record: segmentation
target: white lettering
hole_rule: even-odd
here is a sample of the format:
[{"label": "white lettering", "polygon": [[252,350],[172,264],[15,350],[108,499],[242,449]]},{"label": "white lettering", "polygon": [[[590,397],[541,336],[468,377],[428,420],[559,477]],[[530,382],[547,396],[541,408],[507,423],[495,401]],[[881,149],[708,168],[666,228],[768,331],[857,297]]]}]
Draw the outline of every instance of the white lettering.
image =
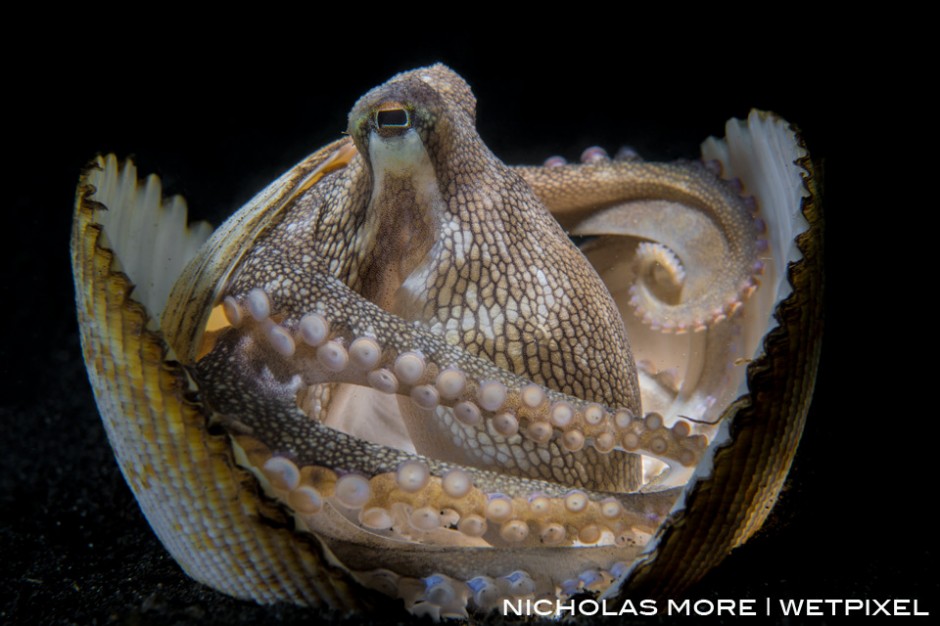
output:
[{"label": "white lettering", "polygon": [[721,616],[756,616],[756,599],[719,599],[715,600],[705,599],[699,599],[693,602],[687,599],[680,602],[670,599],[667,604],[667,615],[686,615],[709,616],[713,614]]},{"label": "white lettering", "polygon": [[681,602],[681,604],[677,604],[674,600],[670,599],[667,605],[667,614],[670,615],[690,615],[690,600],[687,599]]},{"label": "white lettering", "polygon": [[651,599],[645,599],[640,602],[641,611],[640,614],[646,616],[652,616],[657,614],[657,608],[656,601]]},{"label": "white lettering", "polygon": [[877,615],[881,614],[890,616],[891,614],[887,607],[891,600],[886,600],[882,603],[877,600],[871,600],[875,603],[875,608],[873,613],[868,613],[871,615]]},{"label": "white lettering", "polygon": [[705,599],[701,599],[694,602],[693,609],[696,615],[702,616],[706,616],[711,615],[714,611],[714,604],[710,601]]},{"label": "white lettering", "polygon": [[783,616],[796,615],[800,615],[802,611],[803,601],[801,600],[779,600]]},{"label": "white lettering", "polygon": [[823,601],[822,599],[807,599],[806,602],[806,610],[805,615],[810,616],[821,616],[825,615],[821,608]]},{"label": "white lettering", "polygon": [[[918,599],[839,599],[835,598],[791,599],[777,599],[765,598],[766,608],[765,615],[772,616],[773,609],[772,604],[777,603],[781,616],[804,616],[808,617],[865,615],[910,616],[930,616],[929,611],[921,610]],[[566,614],[572,616],[656,616],[659,612],[659,607],[654,599],[635,600],[626,598],[619,606],[608,605],[607,600],[585,599],[577,601],[571,599],[564,601],[543,598],[539,599],[502,599],[503,614],[517,616],[562,617]],[[665,614],[707,617],[712,616],[757,616],[757,599],[714,599],[703,598],[678,600],[668,599]]]},{"label": "white lettering", "polygon": [[503,615],[507,615],[511,612],[517,616],[523,616],[522,601],[520,600],[514,601],[507,599],[503,599]]},{"label": "white lettering", "polygon": [[903,599],[905,600],[894,600],[894,608],[893,615],[898,616],[907,616],[912,615],[907,607],[909,600]]},{"label": "white lettering", "polygon": [[852,599],[847,599],[845,602],[846,611],[846,615],[849,615],[852,611],[865,609],[865,604],[862,600]]},{"label": "white lettering", "polygon": [[566,603],[558,603],[556,607],[556,615],[560,617],[563,613],[567,612],[571,614],[572,616],[577,615],[577,606],[574,600],[571,600]]},{"label": "white lettering", "polygon": [[600,607],[596,601],[591,599],[583,600],[578,607],[579,614],[586,616],[591,616],[596,615]]},{"label": "white lettering", "polygon": [[756,616],[756,605],[757,599],[742,599],[738,601],[739,607],[737,614],[741,616]]},{"label": "white lettering", "polygon": [[[635,616],[639,615],[631,599],[625,600],[620,609],[619,614],[622,615],[626,614]],[[615,614],[614,612],[610,614]]]}]

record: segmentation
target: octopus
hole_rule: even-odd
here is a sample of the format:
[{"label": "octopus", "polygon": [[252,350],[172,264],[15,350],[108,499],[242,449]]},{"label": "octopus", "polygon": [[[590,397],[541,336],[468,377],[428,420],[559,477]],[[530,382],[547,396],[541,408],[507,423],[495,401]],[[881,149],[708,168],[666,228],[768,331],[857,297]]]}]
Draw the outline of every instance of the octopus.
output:
[{"label": "octopus", "polygon": [[79,184],[72,247],[84,352],[102,416],[123,473],[158,536],[188,574],[222,592],[260,602],[286,601],[367,612],[381,595],[399,599],[411,613],[456,618],[503,608],[505,601],[615,595],[628,589],[661,595],[680,593],[762,525],[780,489],[802,429],[818,357],[819,229],[809,160],[785,122],[757,112],[728,139],[706,144],[706,163],[652,163],[590,150],[578,165],[552,160],[540,167],[509,167],[492,154],[475,130],[475,99],[465,80],[441,64],[400,74],[361,97],[349,114],[348,135],[316,152],[281,177],[213,233],[207,225],[187,226],[182,200],[162,200],[157,179],[139,183],[134,166],[99,157]]}]

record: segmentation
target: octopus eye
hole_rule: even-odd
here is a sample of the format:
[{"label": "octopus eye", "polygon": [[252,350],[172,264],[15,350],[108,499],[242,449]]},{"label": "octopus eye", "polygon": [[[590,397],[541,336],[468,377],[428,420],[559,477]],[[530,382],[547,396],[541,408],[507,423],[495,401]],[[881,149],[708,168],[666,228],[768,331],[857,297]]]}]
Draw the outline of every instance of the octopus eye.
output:
[{"label": "octopus eye", "polygon": [[398,107],[376,111],[375,116],[375,124],[378,129],[387,129],[391,130],[398,129],[407,129],[412,127],[410,113],[405,108]]}]

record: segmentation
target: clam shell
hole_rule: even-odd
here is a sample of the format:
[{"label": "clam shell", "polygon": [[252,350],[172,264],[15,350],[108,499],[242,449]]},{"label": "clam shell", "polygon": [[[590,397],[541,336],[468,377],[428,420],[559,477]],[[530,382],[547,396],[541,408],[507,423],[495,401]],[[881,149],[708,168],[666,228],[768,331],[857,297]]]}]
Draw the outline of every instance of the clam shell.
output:
[{"label": "clam shell", "polygon": [[[133,166],[101,158],[84,174],[77,196],[72,251],[83,350],[105,427],[124,475],[158,537],[190,576],[225,593],[262,602],[284,601],[348,609],[368,607],[370,594],[360,588],[321,545],[290,530],[290,521],[260,493],[253,476],[239,466],[226,435],[213,432],[195,386],[177,360],[189,361],[200,329],[239,247],[231,242],[248,242],[277,213],[261,210],[282,205],[298,187],[314,182],[319,167],[344,146],[340,141],[315,153],[265,190],[207,241],[207,228],[186,228],[179,202],[163,203],[157,181],[139,184]],[[719,158],[753,190],[775,179],[783,182],[765,191],[760,202],[773,208],[771,228],[777,268],[767,318],[773,310],[778,325],[764,335],[740,388],[741,397],[726,410],[721,435],[712,455],[697,471],[669,520],[658,533],[645,557],[622,574],[626,593],[668,597],[683,591],[761,527],[779,493],[800,437],[813,386],[821,336],[821,221],[811,165],[794,132],[773,116],[754,113],[746,123],[730,122],[728,143],[713,141],[704,147],[710,158]],[[162,238],[183,243],[170,250],[145,244]],[[193,298],[200,298],[204,306],[191,307]]]}]

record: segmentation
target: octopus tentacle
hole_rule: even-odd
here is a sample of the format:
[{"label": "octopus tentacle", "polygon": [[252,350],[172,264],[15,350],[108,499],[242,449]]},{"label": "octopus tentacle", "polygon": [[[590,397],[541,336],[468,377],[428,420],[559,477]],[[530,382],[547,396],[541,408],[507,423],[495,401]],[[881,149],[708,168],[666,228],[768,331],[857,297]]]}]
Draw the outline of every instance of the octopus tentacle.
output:
[{"label": "octopus tentacle", "polygon": [[[678,492],[674,490],[648,494],[624,494],[576,490],[566,483],[512,476],[492,470],[463,467],[364,441],[320,424],[297,407],[295,378],[278,371],[281,365],[268,359],[266,367],[252,362],[244,344],[253,340],[249,335],[229,331],[217,340],[211,353],[193,370],[197,381],[246,455],[250,467],[259,468],[277,498],[311,525],[327,504],[346,512],[349,522],[370,531],[389,531],[392,538],[434,543],[454,543],[482,537],[487,545],[527,545],[584,543],[597,544],[606,532],[613,543],[637,543],[636,532],[650,533],[667,512]],[[643,424],[658,431],[662,426],[652,414]],[[673,436],[688,437],[688,428],[672,428]],[[454,538],[453,529],[465,537]]]},{"label": "octopus tentacle", "polygon": [[601,207],[608,207],[578,224],[574,235],[623,235],[655,242],[638,247],[636,258],[637,282],[632,291],[631,303],[642,320],[660,330],[668,332],[700,331],[735,314],[757,287],[762,267],[759,256],[765,247],[759,239],[760,223],[755,217],[753,199],[745,199],[732,185],[723,182],[701,163],[648,163],[635,160],[621,161],[595,160],[582,165],[566,165],[549,168],[521,167],[516,169],[563,225]]},{"label": "octopus tentacle", "polygon": [[[295,266],[279,274],[290,284],[302,284],[302,289],[274,289],[270,295],[258,288],[225,299],[220,307],[232,326],[225,332],[218,330],[206,334],[197,377],[206,379],[205,387],[229,389],[224,380],[239,376],[242,370],[255,372],[262,362],[297,396],[298,378],[306,386],[334,382],[374,387],[384,392],[405,395],[422,408],[451,407],[464,427],[485,430],[486,425],[502,436],[520,435],[540,445],[556,439],[569,452],[576,453],[589,443],[602,455],[617,450],[647,454],[670,464],[695,465],[705,442],[680,423],[668,429],[657,415],[636,416],[631,412],[581,400],[541,386],[453,346],[423,328],[387,312],[358,295],[330,275]],[[218,351],[220,342],[239,347],[230,354]],[[310,301],[317,302],[313,311],[307,309]],[[562,477],[576,481],[576,474]]]}]

